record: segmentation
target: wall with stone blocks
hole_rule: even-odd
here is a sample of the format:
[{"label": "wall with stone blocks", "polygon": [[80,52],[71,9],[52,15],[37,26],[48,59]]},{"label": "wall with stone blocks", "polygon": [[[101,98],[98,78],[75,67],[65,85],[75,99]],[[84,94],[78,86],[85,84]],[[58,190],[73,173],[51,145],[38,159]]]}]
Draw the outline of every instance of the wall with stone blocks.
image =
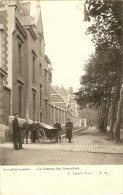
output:
[{"label": "wall with stone blocks", "polygon": [[4,107],[3,112],[3,124],[8,125],[8,121],[9,122],[8,120],[10,115],[10,99],[11,91],[7,88],[4,86],[3,89],[3,109]]}]

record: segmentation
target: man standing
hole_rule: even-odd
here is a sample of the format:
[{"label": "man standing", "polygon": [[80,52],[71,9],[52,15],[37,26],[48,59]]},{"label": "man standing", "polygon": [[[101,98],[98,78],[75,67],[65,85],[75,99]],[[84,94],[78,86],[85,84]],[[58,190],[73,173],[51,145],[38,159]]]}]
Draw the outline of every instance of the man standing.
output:
[{"label": "man standing", "polygon": [[53,127],[54,127],[58,129],[58,138],[61,143],[61,129],[62,131],[61,125],[58,121],[58,120],[57,118],[56,122]]},{"label": "man standing", "polygon": [[36,143],[37,135],[36,124],[34,120],[33,123],[31,125],[31,143]]},{"label": "man standing", "polygon": [[18,114],[19,113],[15,113],[15,116],[12,122],[13,132],[13,136],[12,134],[13,140],[13,146],[15,150],[23,149],[22,145],[22,141],[21,134],[19,127]]},{"label": "man standing", "polygon": [[[24,135],[23,140],[25,136],[26,138],[26,144],[28,144],[28,140],[29,130],[29,126],[28,119],[26,119],[25,123],[23,125]],[[24,139],[23,142],[24,144]]]},{"label": "man standing", "polygon": [[40,127],[40,123],[38,119],[36,122],[36,132]]},{"label": "man standing", "polygon": [[72,135],[73,123],[69,121],[71,120],[69,119],[67,119],[67,122],[65,127],[66,131],[66,138],[68,139],[69,143],[71,143]]}]

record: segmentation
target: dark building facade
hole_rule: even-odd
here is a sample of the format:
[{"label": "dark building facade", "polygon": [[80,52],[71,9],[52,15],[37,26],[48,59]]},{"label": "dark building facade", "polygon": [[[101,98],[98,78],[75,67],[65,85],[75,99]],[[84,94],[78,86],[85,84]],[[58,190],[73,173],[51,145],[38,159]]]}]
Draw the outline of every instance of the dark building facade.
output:
[{"label": "dark building facade", "polygon": [[36,13],[34,17],[30,16],[30,3],[26,2],[22,3],[19,1],[0,1],[0,67],[5,73],[7,77],[2,77],[3,101],[0,106],[3,108],[2,114],[3,120],[2,118],[3,124],[8,125],[8,120],[9,116],[13,116],[15,112],[19,113],[20,118],[27,118],[33,120],[38,120],[45,123],[49,123],[50,104],[50,85],[52,81],[52,70],[51,63],[48,57],[45,53],[45,44],[44,40],[43,27],[41,15],[41,10],[39,2],[37,0]]}]

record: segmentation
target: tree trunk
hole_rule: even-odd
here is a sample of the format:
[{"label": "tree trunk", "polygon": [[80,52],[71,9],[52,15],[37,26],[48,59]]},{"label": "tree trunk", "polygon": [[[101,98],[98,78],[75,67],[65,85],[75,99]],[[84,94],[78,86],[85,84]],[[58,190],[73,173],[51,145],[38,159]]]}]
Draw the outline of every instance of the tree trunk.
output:
[{"label": "tree trunk", "polygon": [[101,110],[99,108],[97,118],[97,129],[99,129],[100,120],[101,116]]},{"label": "tree trunk", "polygon": [[105,127],[105,123],[106,109],[106,103],[102,105],[101,112],[100,121],[99,125],[99,129],[101,132],[105,132],[104,125]]},{"label": "tree trunk", "polygon": [[112,104],[111,112],[112,112],[111,116],[110,129],[110,135],[113,140],[114,138],[114,128],[116,120],[116,113],[118,108],[117,107],[117,102],[119,101],[120,95],[120,88],[118,87],[115,94]]},{"label": "tree trunk", "polygon": [[[114,130],[115,118],[115,107],[116,109],[115,103],[117,103],[113,100],[112,108],[111,109],[112,113],[111,118],[110,131],[111,138],[113,139]],[[114,99],[115,99],[115,98],[114,97]]]},{"label": "tree trunk", "polygon": [[108,116],[110,104],[110,98],[109,98],[106,105],[106,111],[104,119],[104,130],[106,133],[107,129]]},{"label": "tree trunk", "polygon": [[123,103],[123,84],[122,84],[120,92],[120,98],[118,106],[117,114],[117,118],[115,126],[115,140],[114,138],[115,142],[120,142],[120,133],[121,119],[121,115]]}]

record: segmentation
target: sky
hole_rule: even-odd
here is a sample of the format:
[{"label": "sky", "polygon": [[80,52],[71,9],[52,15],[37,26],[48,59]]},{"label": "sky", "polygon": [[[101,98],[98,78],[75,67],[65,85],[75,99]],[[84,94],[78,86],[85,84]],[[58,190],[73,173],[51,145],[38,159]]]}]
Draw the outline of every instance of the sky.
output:
[{"label": "sky", "polygon": [[[40,1],[43,26],[45,42],[46,46],[45,47],[45,53],[49,58],[51,62],[53,67],[52,78],[52,85],[56,85],[60,86],[62,85],[67,89],[72,86],[75,92],[80,86],[80,77],[84,72],[84,66],[85,62],[88,58],[91,53],[94,52],[94,46],[91,40],[93,38],[89,35],[85,34],[87,28],[89,24],[87,22],[83,22],[84,15],[83,12],[83,1]],[[36,1],[31,1],[31,15],[35,14]]]}]

